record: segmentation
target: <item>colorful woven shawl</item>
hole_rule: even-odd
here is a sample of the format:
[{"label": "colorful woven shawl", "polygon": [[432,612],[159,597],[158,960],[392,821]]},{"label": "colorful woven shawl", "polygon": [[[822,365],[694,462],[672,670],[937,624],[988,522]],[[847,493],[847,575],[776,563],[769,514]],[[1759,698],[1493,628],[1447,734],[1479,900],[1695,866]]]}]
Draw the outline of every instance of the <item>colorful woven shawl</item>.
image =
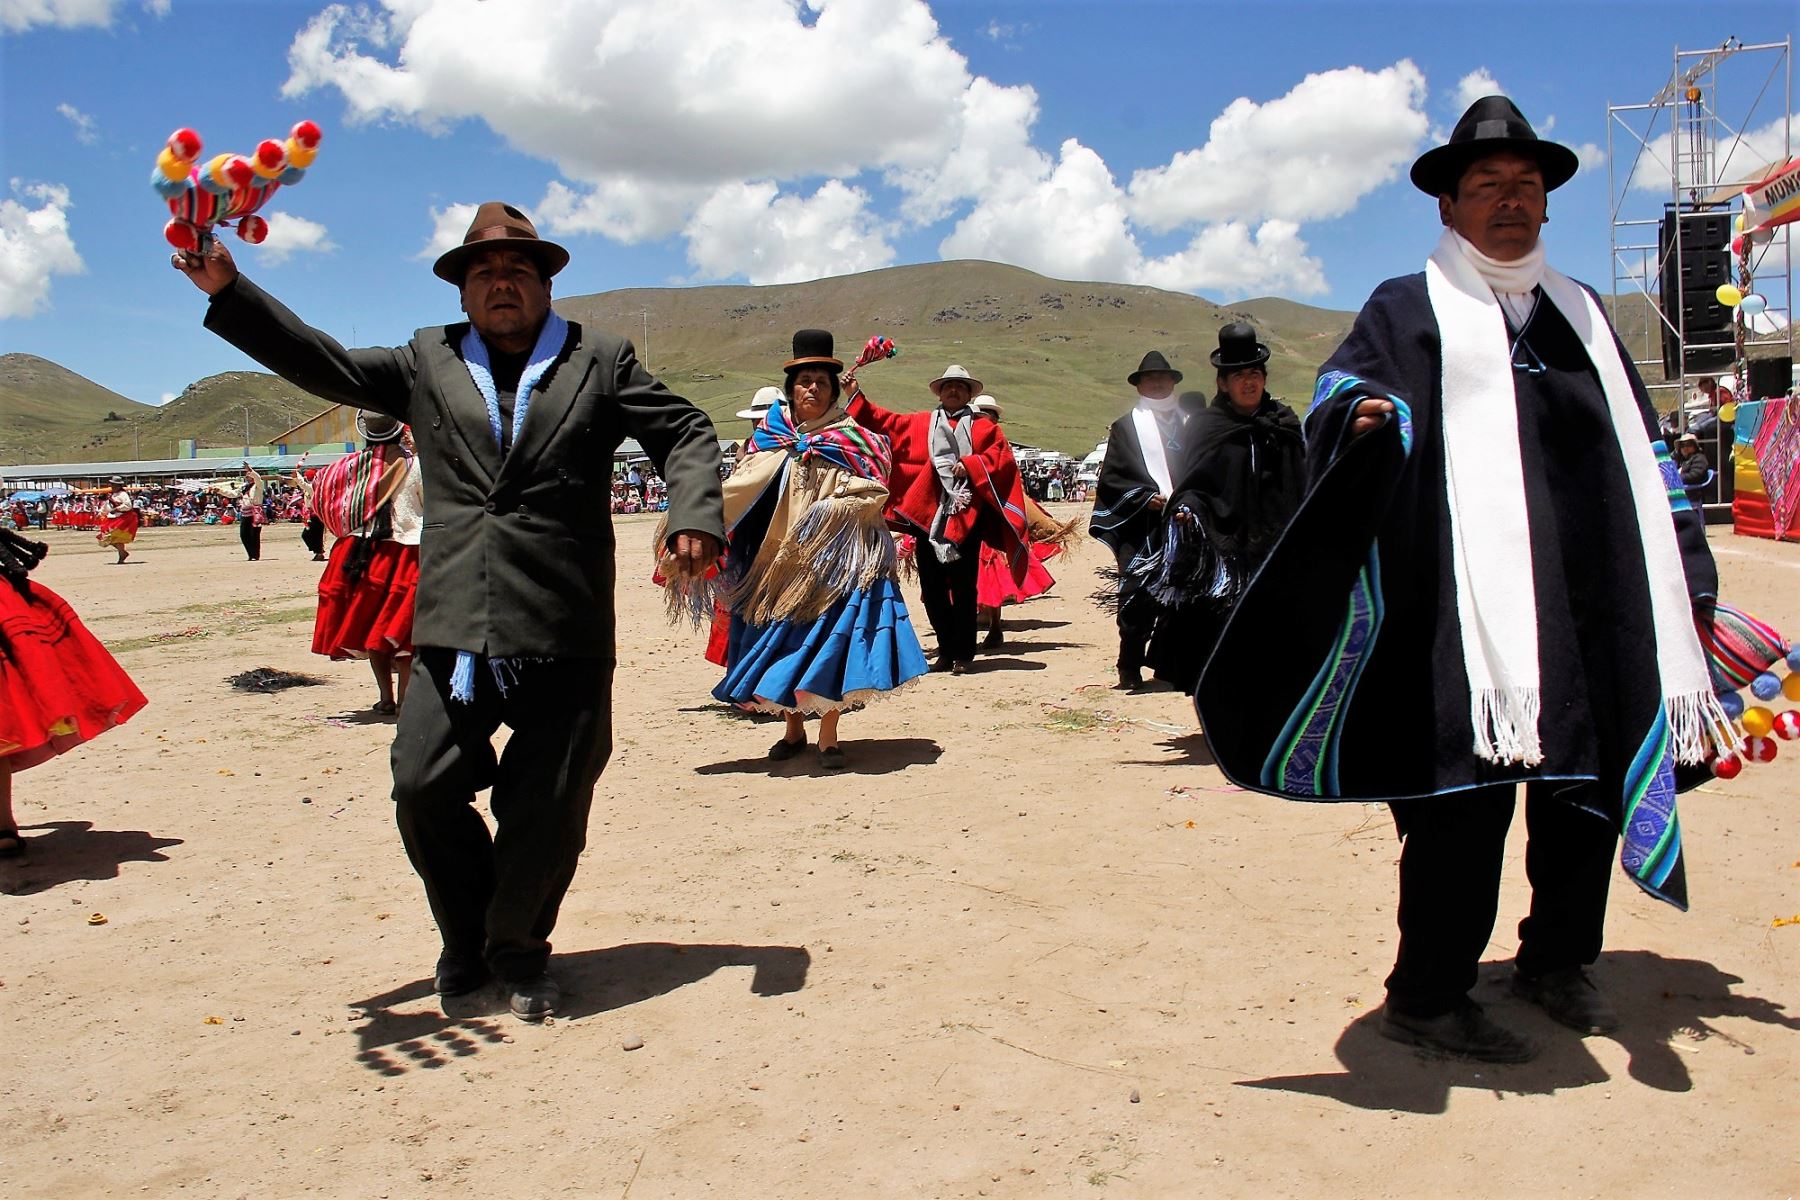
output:
[{"label": "colorful woven shawl", "polygon": [[329,533],[338,538],[364,536],[373,525],[382,495],[381,483],[388,464],[402,453],[397,443],[382,443],[348,456],[319,471],[313,480],[312,507]]}]

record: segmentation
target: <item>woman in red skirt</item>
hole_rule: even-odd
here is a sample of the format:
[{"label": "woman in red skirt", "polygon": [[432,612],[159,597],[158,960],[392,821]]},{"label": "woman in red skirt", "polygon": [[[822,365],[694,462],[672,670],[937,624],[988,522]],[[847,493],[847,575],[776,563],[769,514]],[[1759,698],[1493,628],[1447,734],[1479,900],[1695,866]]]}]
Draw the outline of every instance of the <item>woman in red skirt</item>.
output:
[{"label": "woman in red skirt", "polygon": [[128,545],[136,539],[140,523],[140,516],[133,498],[126,489],[123,477],[113,477],[110,481],[111,491],[104,502],[96,539],[101,545],[113,547],[117,554],[116,565],[124,563],[129,556]]},{"label": "woman in red skirt", "polygon": [[411,433],[389,417],[367,412],[357,418],[366,449],[323,470],[313,480],[314,508],[328,530],[338,536],[321,579],[312,651],[336,660],[367,658],[379,690],[374,712],[392,716],[406,695],[413,652],[412,630],[423,507],[422,474],[411,454]]},{"label": "woman in red skirt", "polygon": [[145,706],[145,697],[60,596],[27,578],[49,548],[0,527],[0,857],[19,857],[25,849],[12,807],[12,775],[61,754],[124,721]]},{"label": "woman in red skirt", "polygon": [[[1064,524],[1051,517],[1029,496],[1025,500],[1027,530],[1030,536],[1029,551],[1031,558],[1024,581],[1016,584],[1003,554],[983,543],[976,579],[977,622],[988,630],[982,644],[989,649],[1004,645],[1001,621],[1001,607],[1042,595],[1055,584],[1054,578],[1044,564],[1079,537],[1080,518]],[[999,423],[1002,418],[1002,407],[991,395],[983,394],[974,398],[968,405],[970,411]]]}]

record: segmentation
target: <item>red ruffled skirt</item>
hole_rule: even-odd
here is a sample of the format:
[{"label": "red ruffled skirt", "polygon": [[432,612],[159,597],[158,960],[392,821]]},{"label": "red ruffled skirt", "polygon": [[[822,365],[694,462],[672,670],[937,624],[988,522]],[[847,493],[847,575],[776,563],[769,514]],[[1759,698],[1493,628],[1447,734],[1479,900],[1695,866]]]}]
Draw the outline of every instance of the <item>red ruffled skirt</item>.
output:
[{"label": "red ruffled skirt", "polygon": [[419,575],[419,548],[385,540],[374,543],[365,573],[354,583],[347,576],[347,562],[359,539],[342,537],[335,543],[319,584],[319,603],[313,639],[312,652],[335,659],[364,658],[373,653],[408,655],[413,653],[412,635],[415,597]]},{"label": "red ruffled skirt", "polygon": [[1032,598],[1048,591],[1055,581],[1043,563],[1060,552],[1061,546],[1042,542],[1029,545],[1029,562],[1023,585],[1015,584],[1005,555],[983,542],[976,578],[976,600],[979,607],[998,607]]},{"label": "red ruffled skirt", "polygon": [[85,628],[67,602],[44,586],[27,580],[28,596],[7,583],[0,583],[0,755],[15,772],[44,762],[127,720],[146,705],[145,697],[102,644]]},{"label": "red ruffled skirt", "polygon": [[100,531],[95,538],[100,544],[108,546],[126,545],[135,540],[140,524],[140,514],[135,510],[130,510],[115,517],[104,517],[100,523]]}]

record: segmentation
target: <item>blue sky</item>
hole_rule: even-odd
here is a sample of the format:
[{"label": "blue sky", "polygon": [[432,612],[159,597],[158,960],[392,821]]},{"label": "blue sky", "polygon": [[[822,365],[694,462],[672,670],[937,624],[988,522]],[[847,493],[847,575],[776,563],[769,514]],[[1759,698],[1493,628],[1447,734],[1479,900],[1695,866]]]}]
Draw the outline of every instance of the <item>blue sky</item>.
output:
[{"label": "blue sky", "polygon": [[[308,319],[347,341],[388,345],[458,315],[454,290],[429,275],[432,245],[461,238],[469,205],[495,197],[517,202],[574,255],[558,293],[716,282],[781,282],[937,258],[989,257],[1063,277],[1148,283],[1226,300],[1269,294],[1353,310],[1381,278],[1417,269],[1437,233],[1433,205],[1404,180],[1412,158],[1442,137],[1471,95],[1497,83],[1548,136],[1579,148],[1588,167],[1551,199],[1550,261],[1608,291],[1607,104],[1648,101],[1668,79],[1676,50],[1791,36],[1794,7],[1763,3],[1261,4],[920,0],[416,0],[334,5],[315,0],[0,0],[0,349],[47,356],[133,399],[155,404],[199,377],[252,364],[200,328],[204,299],[167,266],[163,205],[148,186],[155,155],[172,128],[193,126],[213,151],[243,151],[309,117],[326,135],[307,179],[273,197],[270,244],[230,243],[244,269]],[[1721,73],[1721,115],[1757,127],[1780,121],[1783,80],[1753,106],[1776,56],[1744,55]],[[1653,216],[1662,197],[1639,189],[1628,204]]]}]

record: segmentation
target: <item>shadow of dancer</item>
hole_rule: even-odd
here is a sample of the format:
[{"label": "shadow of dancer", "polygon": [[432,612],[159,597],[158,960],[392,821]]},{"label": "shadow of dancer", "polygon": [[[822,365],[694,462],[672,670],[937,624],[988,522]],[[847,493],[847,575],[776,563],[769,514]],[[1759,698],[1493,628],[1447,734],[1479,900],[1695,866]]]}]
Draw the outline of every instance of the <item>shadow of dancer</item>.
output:
[{"label": "shadow of dancer", "polygon": [[21,827],[23,832],[48,831],[26,839],[26,853],[22,857],[0,860],[0,892],[13,895],[32,895],[69,882],[107,880],[119,877],[122,864],[133,862],[167,862],[169,857],[159,851],[183,844],[182,839],[158,837],[144,831],[96,830],[90,821],[56,821]]},{"label": "shadow of dancer", "polygon": [[[1515,1001],[1504,1020],[1517,1028],[1529,1027],[1542,1052],[1534,1061],[1516,1066],[1500,1066],[1446,1057],[1392,1043],[1379,1033],[1380,1009],[1359,1017],[1346,1028],[1333,1048],[1344,1072],[1239,1080],[1241,1086],[1319,1096],[1362,1109],[1434,1114],[1446,1112],[1451,1088],[1462,1087],[1514,1095],[1542,1095],[1608,1081],[1611,1077],[1587,1049],[1579,1035],[1556,1024],[1534,1007]],[[1702,961],[1664,958],[1649,951],[1604,952],[1592,971],[1620,1012],[1621,1030],[1610,1036],[1629,1053],[1628,1075],[1638,1082],[1661,1091],[1686,1092],[1694,1086],[1686,1064],[1673,1047],[1676,1038],[1700,1041],[1715,1038],[1748,1055],[1757,1049],[1708,1023],[1709,1018],[1739,1018],[1798,1032],[1800,1021],[1776,1002],[1730,992],[1741,979]],[[1483,963],[1479,1000],[1494,1009],[1506,1006],[1505,990],[1513,967],[1510,962]]]},{"label": "shadow of dancer", "polygon": [[[909,766],[935,763],[944,751],[934,740],[925,738],[846,738],[842,741],[848,757],[848,766],[841,774],[881,775],[899,771]],[[796,766],[820,772],[817,756],[809,753],[781,762],[769,759],[766,754],[702,765],[694,768],[696,775],[743,774],[794,775]]]},{"label": "shadow of dancer", "polygon": [[[553,962],[565,992],[556,1019],[572,1020],[633,1005],[669,993],[730,967],[751,967],[750,991],[760,997],[788,995],[804,988],[811,958],[804,947],[660,943],[629,943],[613,947],[556,956]],[[416,980],[350,1005],[361,1012],[355,1027],[358,1048],[355,1058],[364,1068],[391,1077],[415,1068],[435,1069],[509,1039],[499,1017],[508,1011],[507,998],[491,986],[465,996],[435,1000],[431,978]]]}]

